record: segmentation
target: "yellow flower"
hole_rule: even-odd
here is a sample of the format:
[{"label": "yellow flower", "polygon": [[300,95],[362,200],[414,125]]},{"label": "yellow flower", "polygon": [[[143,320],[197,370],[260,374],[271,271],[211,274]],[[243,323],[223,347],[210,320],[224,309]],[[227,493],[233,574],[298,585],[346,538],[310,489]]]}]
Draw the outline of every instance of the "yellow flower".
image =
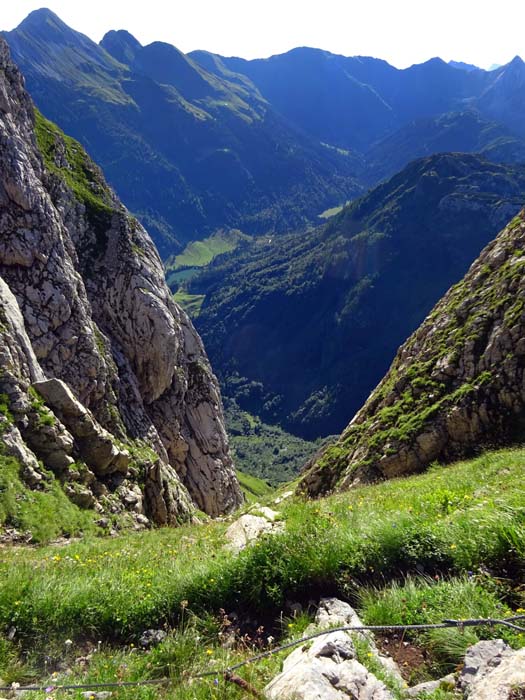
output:
[{"label": "yellow flower", "polygon": [[211,655],[213,654],[213,650],[211,649],[207,649],[206,651],[207,655]]}]

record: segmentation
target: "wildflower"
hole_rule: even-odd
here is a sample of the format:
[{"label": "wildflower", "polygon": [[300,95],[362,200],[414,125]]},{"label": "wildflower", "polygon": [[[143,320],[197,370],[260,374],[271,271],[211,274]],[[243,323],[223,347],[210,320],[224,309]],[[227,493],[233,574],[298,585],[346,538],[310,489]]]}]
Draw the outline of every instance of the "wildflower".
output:
[{"label": "wildflower", "polygon": [[215,678],[213,682],[214,684],[214,686],[218,686],[219,685],[219,681],[218,678]]},{"label": "wildflower", "polygon": [[213,650],[211,649],[207,649],[206,651],[207,655],[211,655],[213,654]]},{"label": "wildflower", "polygon": [[55,689],[55,687],[53,686],[50,686],[46,687],[45,691],[47,694],[52,693]]}]

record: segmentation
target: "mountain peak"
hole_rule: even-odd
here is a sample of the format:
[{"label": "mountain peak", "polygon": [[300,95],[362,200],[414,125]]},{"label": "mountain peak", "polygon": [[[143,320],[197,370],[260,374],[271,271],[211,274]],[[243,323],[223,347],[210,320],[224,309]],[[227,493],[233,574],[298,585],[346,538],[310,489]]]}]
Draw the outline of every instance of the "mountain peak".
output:
[{"label": "mountain peak", "polygon": [[55,42],[61,43],[65,40],[77,43],[84,40],[94,43],[89,39],[66,24],[61,18],[48,8],[41,8],[32,12],[20,23],[16,29],[11,32],[5,34],[6,38],[8,35],[10,46],[17,35],[27,35],[39,40],[41,44],[48,45]]},{"label": "mountain peak", "polygon": [[525,67],[525,63],[519,55],[517,55],[507,64],[506,68],[509,68],[520,73],[522,72]]},{"label": "mountain peak", "polygon": [[138,52],[142,49],[142,45],[132,34],[125,30],[111,30],[106,33],[100,43],[100,46],[104,48],[109,54],[119,61],[125,64],[131,64],[134,60]]},{"label": "mountain peak", "polygon": [[41,8],[31,12],[18,26],[18,29],[42,27],[46,25],[50,25],[56,28],[65,28],[69,29],[65,23],[52,11],[48,8]]}]

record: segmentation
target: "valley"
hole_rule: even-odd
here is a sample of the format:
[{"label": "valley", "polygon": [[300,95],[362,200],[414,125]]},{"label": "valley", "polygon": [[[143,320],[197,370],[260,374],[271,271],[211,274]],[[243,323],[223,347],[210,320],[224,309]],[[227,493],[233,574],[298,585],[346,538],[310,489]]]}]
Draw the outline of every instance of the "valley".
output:
[{"label": "valley", "polygon": [[77,700],[248,700],[522,700],[525,696],[525,174],[525,65],[519,56],[489,70],[436,57],[401,69],[379,58],[343,55],[305,46],[263,58],[248,59],[199,50],[184,53],[166,41],[140,41],[125,29],[107,27],[100,42],[78,31],[43,7],[0,36],[0,699]]}]

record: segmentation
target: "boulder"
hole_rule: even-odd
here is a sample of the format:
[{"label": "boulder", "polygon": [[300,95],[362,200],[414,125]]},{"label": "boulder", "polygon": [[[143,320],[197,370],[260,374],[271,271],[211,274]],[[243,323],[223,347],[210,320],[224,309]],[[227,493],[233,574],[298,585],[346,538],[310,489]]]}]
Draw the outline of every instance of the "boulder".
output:
[{"label": "boulder", "polygon": [[272,533],[273,534],[284,531],[285,523],[274,522],[275,514],[272,521],[263,515],[244,514],[228,527],[224,536],[227,541],[227,547],[233,551],[240,551],[263,535]]}]

